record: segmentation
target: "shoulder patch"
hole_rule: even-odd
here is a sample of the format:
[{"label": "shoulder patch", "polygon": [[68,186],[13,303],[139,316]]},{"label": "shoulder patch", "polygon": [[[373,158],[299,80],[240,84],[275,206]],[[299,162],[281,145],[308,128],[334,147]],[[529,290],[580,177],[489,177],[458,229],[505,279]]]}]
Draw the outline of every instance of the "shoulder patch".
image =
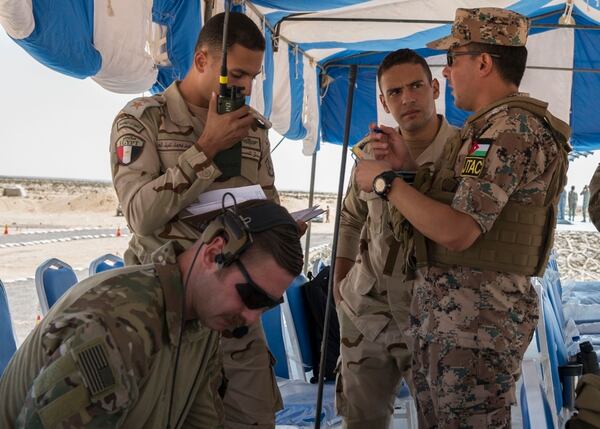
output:
[{"label": "shoulder patch", "polygon": [[117,139],[116,144],[116,148],[117,156],[119,164],[124,165],[128,165],[132,163],[141,155],[143,148],[144,144],[144,140],[140,137],[136,135],[132,134],[125,134]]},{"label": "shoulder patch", "polygon": [[116,120],[116,127],[117,131],[121,131],[123,129],[130,129],[138,133],[142,132],[145,126],[136,118],[126,114],[121,114]]},{"label": "shoulder patch", "polygon": [[108,392],[115,387],[116,381],[108,360],[108,356],[103,344],[100,342],[81,349],[75,353],[84,380],[92,397],[96,397]]},{"label": "shoulder patch", "polygon": [[486,157],[489,150],[493,142],[493,139],[484,138],[480,138],[482,139],[477,139],[473,140],[467,156],[469,157],[484,158]]},{"label": "shoulder patch", "polygon": [[122,111],[124,113],[139,119],[142,115],[145,110],[150,107],[157,107],[161,106],[163,98],[159,95],[155,96],[149,97],[143,97],[135,99],[128,103]]}]

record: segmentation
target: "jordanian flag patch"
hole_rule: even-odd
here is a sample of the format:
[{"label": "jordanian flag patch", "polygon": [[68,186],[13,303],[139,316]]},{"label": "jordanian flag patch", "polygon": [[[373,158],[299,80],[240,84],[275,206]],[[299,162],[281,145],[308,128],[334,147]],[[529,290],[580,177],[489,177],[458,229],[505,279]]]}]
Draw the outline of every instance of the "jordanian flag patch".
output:
[{"label": "jordanian flag patch", "polygon": [[126,134],[119,138],[116,143],[116,148],[118,160],[121,165],[128,165],[135,161],[141,154],[144,145],[144,141],[139,137],[135,135],[130,134]]},{"label": "jordanian flag patch", "polygon": [[483,170],[484,165],[484,161],[492,143],[492,139],[480,139],[473,141],[468,154],[465,159],[465,161],[461,171],[461,176],[466,177],[479,177]]},{"label": "jordanian flag patch", "polygon": [[491,139],[482,139],[473,141],[468,155],[470,157],[474,157],[485,158],[491,145]]}]

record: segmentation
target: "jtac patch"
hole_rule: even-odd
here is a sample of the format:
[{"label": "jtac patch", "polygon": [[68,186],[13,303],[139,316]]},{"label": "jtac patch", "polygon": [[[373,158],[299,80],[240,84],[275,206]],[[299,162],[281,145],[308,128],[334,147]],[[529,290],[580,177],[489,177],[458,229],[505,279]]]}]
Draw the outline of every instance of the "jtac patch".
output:
[{"label": "jtac patch", "polygon": [[129,165],[134,161],[141,155],[144,144],[144,141],[140,137],[131,134],[127,134],[122,136],[117,140],[116,144],[117,154],[118,160],[121,165]]},{"label": "jtac patch", "polygon": [[484,162],[493,140],[491,139],[479,139],[473,141],[468,154],[465,159],[461,172],[461,176],[479,177],[479,176],[483,170]]},{"label": "jtac patch", "polygon": [[474,157],[469,157],[469,156],[465,158],[465,162],[461,171],[461,176],[465,176],[478,177],[481,173],[483,169],[484,163],[484,158]]}]

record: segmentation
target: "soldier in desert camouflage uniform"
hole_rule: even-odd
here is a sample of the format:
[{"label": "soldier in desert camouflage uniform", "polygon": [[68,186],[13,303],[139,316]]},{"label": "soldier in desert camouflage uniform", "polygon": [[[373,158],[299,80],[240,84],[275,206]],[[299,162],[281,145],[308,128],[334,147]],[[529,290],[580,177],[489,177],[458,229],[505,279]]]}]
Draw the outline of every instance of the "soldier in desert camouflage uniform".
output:
[{"label": "soldier in desert camouflage uniform", "polygon": [[[153,253],[149,264],[110,271],[88,278],[69,290],[28,337],[8,365],[0,381],[0,425],[3,429],[20,428],[38,429],[47,428],[195,428],[202,429],[223,427],[223,413],[220,395],[221,371],[218,331],[256,322],[267,306],[276,305],[286,288],[302,268],[303,258],[296,225],[285,209],[269,201],[263,201],[240,210],[240,215],[252,219],[247,225],[253,237],[252,245],[230,265],[220,268],[217,258],[227,249],[224,234],[209,241],[204,238],[185,251],[174,242],[167,243]],[[260,224],[266,210],[275,210],[275,222],[269,225]],[[239,291],[241,287],[251,291],[244,297]]]},{"label": "soldier in desert camouflage uniform", "polygon": [[[373,193],[360,191],[352,178],[343,205],[336,263],[336,297],[341,333],[341,350],[337,381],[336,402],[338,413],[343,416],[345,428],[388,428],[394,404],[402,378],[407,378],[411,356],[401,332],[407,327],[412,283],[404,281],[402,269],[403,250],[394,238],[389,223],[386,202]],[[436,161],[441,155],[445,141],[457,131],[440,115],[436,114],[435,100],[439,97],[439,83],[432,76],[427,62],[411,49],[401,49],[387,55],[378,69],[378,79],[381,90],[380,100],[387,112],[392,114],[399,125],[398,130],[381,124],[381,133],[371,131],[370,142],[365,149],[368,158],[382,153],[393,140],[394,136],[401,133],[419,164]]]},{"label": "soldier in desert camouflage uniform", "polygon": [[[206,191],[259,184],[268,198],[278,202],[278,195],[274,185],[274,174],[266,128],[259,128],[247,105],[228,114],[216,114],[216,93],[218,90],[224,13],[209,19],[200,33],[191,69],[183,80],[173,83],[164,92],[151,97],[133,100],[116,116],[111,133],[111,161],[114,185],[130,229],[133,234],[125,258],[126,264],[147,263],[153,251],[169,240],[175,240],[186,249],[198,238],[199,231],[179,219],[181,212]],[[226,423],[228,428],[245,428],[249,426],[269,429],[274,426],[274,413],[282,407],[282,401],[272,375],[273,359],[268,350],[261,326],[259,322],[242,338],[223,338],[222,345],[225,374],[229,381],[225,402]],[[242,88],[245,95],[250,95],[253,78],[260,73],[265,45],[264,38],[254,23],[243,14],[230,13],[228,60],[229,83]],[[241,150],[235,146],[241,140]]]},{"label": "soldier in desert camouflage uniform", "polygon": [[594,173],[594,174],[589,185],[590,198],[589,207],[589,211],[590,219],[598,230],[600,231],[600,164]]},{"label": "soldier in desert camouflage uniform", "polygon": [[[414,189],[397,177],[392,182],[387,196],[393,205],[391,217],[395,233],[399,234],[407,221],[412,225],[414,249],[411,262],[418,266],[411,305],[410,333],[413,340],[413,376],[419,413],[426,427],[453,428],[510,427],[510,405],[515,402],[515,387],[522,357],[532,337],[538,316],[538,299],[528,277],[543,273],[552,244],[558,198],[566,179],[569,127],[547,111],[547,104],[517,92],[525,68],[528,19],[516,13],[496,8],[457,9],[451,35],[430,44],[431,48],[448,50],[448,66],[443,70],[452,88],[457,107],[476,112],[468,118],[458,138],[447,141],[441,163],[432,175],[428,169],[419,169]],[[370,161],[358,163],[357,180],[363,189],[369,189],[376,175],[389,168],[384,162]],[[418,168],[404,149],[395,155],[405,158],[405,169]]]}]

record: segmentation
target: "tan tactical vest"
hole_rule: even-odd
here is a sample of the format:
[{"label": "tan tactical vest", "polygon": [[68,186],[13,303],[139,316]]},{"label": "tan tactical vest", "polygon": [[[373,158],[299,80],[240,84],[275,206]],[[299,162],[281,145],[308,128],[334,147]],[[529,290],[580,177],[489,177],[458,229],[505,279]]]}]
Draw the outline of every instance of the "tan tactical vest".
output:
[{"label": "tan tactical vest", "polygon": [[[568,125],[551,114],[547,109],[547,103],[525,96],[511,96],[489,106],[479,117],[500,106],[523,109],[542,119],[560,146],[558,164],[552,177],[544,204],[540,206],[525,205],[510,201],[504,207],[490,231],[481,235],[471,247],[461,252],[454,252],[428,239],[414,229],[412,237],[405,235],[407,239],[414,241],[414,260],[408,261],[410,265],[418,267],[430,266],[447,267],[455,265],[467,266],[476,269],[505,272],[531,276],[542,276],[553,244],[553,233],[556,223],[558,198],[566,182],[566,172],[568,165],[567,153],[572,149],[567,142],[571,131]],[[415,185],[421,192],[445,204],[451,204],[459,182],[455,176],[454,169],[462,141],[459,134],[450,141],[446,145],[439,170],[432,176],[429,168],[419,169]]]}]

